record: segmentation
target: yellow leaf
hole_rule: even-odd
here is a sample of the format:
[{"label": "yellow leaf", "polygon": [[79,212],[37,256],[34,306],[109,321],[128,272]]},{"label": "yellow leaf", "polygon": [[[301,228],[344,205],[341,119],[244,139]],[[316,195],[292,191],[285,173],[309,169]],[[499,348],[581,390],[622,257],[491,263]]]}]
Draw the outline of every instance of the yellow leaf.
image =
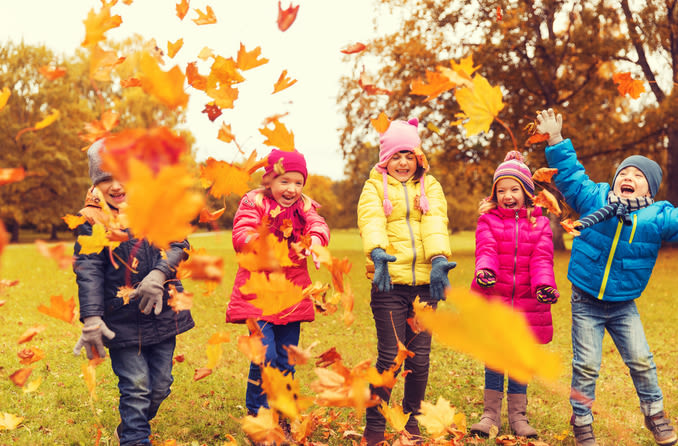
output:
[{"label": "yellow leaf", "polygon": [[139,66],[142,73],[140,76],[143,90],[170,108],[185,107],[188,102],[188,96],[184,91],[184,86],[185,76],[179,67],[175,66],[166,73],[161,69],[154,57],[147,52],[143,52],[140,61]]},{"label": "yellow leaf", "polygon": [[231,126],[230,124],[222,123],[222,124],[218,132],[218,134],[217,139],[218,139],[227,143],[229,143],[233,141],[235,137],[232,131]]},{"label": "yellow leaf", "polygon": [[84,379],[91,397],[93,400],[97,400],[96,391],[96,365],[91,361],[86,361],[81,364],[81,370],[83,374],[83,379]]},{"label": "yellow leaf", "polygon": [[259,129],[260,133],[267,138],[264,142],[265,145],[276,147],[284,151],[292,151],[295,149],[294,142],[294,136],[293,132],[288,131],[284,124],[281,123],[276,119],[272,121],[274,128],[272,130],[266,127]]},{"label": "yellow leaf", "polygon": [[70,229],[74,229],[80,225],[84,223],[85,223],[86,219],[84,216],[77,216],[69,214],[65,215],[67,216],[62,217],[62,218]]},{"label": "yellow leaf", "polygon": [[184,42],[182,38],[181,38],[174,42],[172,42],[168,41],[167,46],[168,44],[168,57],[173,58],[182,47]]},{"label": "yellow leaf", "polygon": [[370,119],[371,124],[379,134],[383,134],[388,128],[390,124],[390,120],[384,112],[380,112],[380,113],[376,119]]},{"label": "yellow leaf", "polygon": [[201,171],[200,176],[207,184],[210,195],[219,198],[230,194],[243,195],[249,191],[248,182],[250,178],[250,174],[242,168],[224,161],[214,159],[210,157],[200,169]]},{"label": "yellow leaf", "polygon": [[219,344],[208,344],[206,349],[206,353],[208,360],[206,368],[212,369],[212,370],[216,369],[218,364],[221,359],[223,352],[222,346],[219,342]]},{"label": "yellow leaf", "polygon": [[[303,293],[303,289],[287,280],[284,273],[270,273],[267,278],[267,273],[251,273],[250,277],[246,283],[240,287],[241,292],[245,294],[254,294],[258,297],[249,301],[254,306],[262,310],[262,316],[276,314],[289,308],[291,313],[293,307],[304,298]],[[285,317],[284,313],[281,317]]]},{"label": "yellow leaf", "polygon": [[289,373],[284,373],[276,368],[264,365],[261,369],[262,382],[261,386],[267,396],[268,402],[271,408],[276,409],[286,416],[295,420],[300,418],[301,412],[311,405],[311,400],[300,395],[299,383],[294,378],[293,374]]},{"label": "yellow leaf", "polygon": [[410,413],[404,414],[402,406],[394,403],[394,407],[390,407],[383,401],[379,407],[379,412],[383,414],[387,421],[393,429],[397,432],[401,432],[405,430],[405,426],[410,417]]},{"label": "yellow leaf", "polygon": [[295,84],[297,81],[296,79],[292,79],[287,76],[287,70],[283,70],[278,79],[274,85],[274,89],[272,95],[291,86]]},{"label": "yellow leaf", "polygon": [[285,436],[281,428],[278,423],[278,419],[273,410],[261,407],[259,410],[257,416],[246,415],[240,422],[243,430],[250,438],[253,442],[261,442],[269,444],[280,444],[285,440]]},{"label": "yellow leaf", "polygon": [[0,92],[0,110],[2,110],[5,106],[11,94],[11,92],[8,87],[3,87],[3,88]]},{"label": "yellow leaf", "polygon": [[42,381],[42,377],[39,377],[34,380],[30,382],[23,387],[23,392],[26,393],[30,393],[35,391],[40,385]]},{"label": "yellow leaf", "polygon": [[6,429],[7,430],[14,430],[20,424],[21,424],[24,418],[8,413],[3,413],[0,417],[0,430]]},{"label": "yellow leaf", "polygon": [[80,254],[88,254],[99,253],[105,247],[109,245],[109,241],[106,235],[106,231],[102,223],[95,223],[92,228],[92,235],[88,236],[80,235],[77,240],[81,247]]},{"label": "yellow leaf", "polygon": [[448,428],[455,425],[455,421],[456,409],[450,405],[448,401],[439,396],[436,406],[423,400],[421,404],[420,414],[415,417],[431,436],[435,438],[440,437],[446,434]]},{"label": "yellow leaf", "polygon": [[204,61],[205,61],[211,57],[215,57],[214,56],[213,50],[207,47],[203,47],[197,57]]},{"label": "yellow leaf", "polygon": [[60,112],[57,110],[53,110],[51,114],[46,117],[42,120],[35,124],[34,128],[36,129],[34,130],[39,130],[44,128],[50,125],[57,120],[60,116]]},{"label": "yellow leaf", "polygon": [[461,76],[465,77],[470,80],[472,74],[481,66],[473,66],[473,58],[472,54],[465,58],[461,59],[459,63],[452,61],[451,62],[452,69]]},{"label": "yellow leaf", "polygon": [[492,122],[504,106],[502,99],[502,93],[499,86],[491,87],[487,79],[477,74],[473,79],[473,86],[457,89],[455,93],[455,97],[463,112],[463,118],[469,120],[464,125],[467,136],[471,136],[481,132],[481,131],[488,132]]},{"label": "yellow leaf", "polygon": [[[447,302],[453,306],[456,311],[446,311],[442,309],[435,311],[429,307],[422,308],[419,304],[415,306],[415,320],[432,333],[438,341],[458,351],[472,355],[482,361],[489,367],[495,370],[504,370],[517,381],[527,384],[536,374],[546,379],[553,380],[557,378],[560,368],[559,358],[555,353],[547,351],[537,341],[523,315],[500,301],[489,301],[469,291],[460,290],[447,293]],[[481,318],[487,324],[477,324]],[[497,339],[503,340],[498,344]]]}]

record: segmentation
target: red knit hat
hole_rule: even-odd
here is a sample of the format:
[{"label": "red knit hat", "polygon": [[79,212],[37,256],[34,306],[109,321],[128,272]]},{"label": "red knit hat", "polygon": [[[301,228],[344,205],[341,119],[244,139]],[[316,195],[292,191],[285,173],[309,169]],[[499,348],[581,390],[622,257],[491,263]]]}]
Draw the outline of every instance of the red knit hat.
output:
[{"label": "red knit hat", "polygon": [[308,176],[306,162],[304,157],[299,151],[284,151],[276,149],[273,149],[268,156],[268,161],[265,167],[265,175],[274,173],[273,178],[286,172],[298,172],[302,174],[305,183]]},{"label": "red knit hat", "polygon": [[533,198],[535,188],[530,170],[524,162],[524,159],[521,153],[517,151],[509,151],[506,156],[503,163],[499,165],[494,174],[491,197],[495,198],[496,190],[496,185],[499,180],[506,178],[510,178],[518,181],[521,185],[525,193],[528,198]]}]

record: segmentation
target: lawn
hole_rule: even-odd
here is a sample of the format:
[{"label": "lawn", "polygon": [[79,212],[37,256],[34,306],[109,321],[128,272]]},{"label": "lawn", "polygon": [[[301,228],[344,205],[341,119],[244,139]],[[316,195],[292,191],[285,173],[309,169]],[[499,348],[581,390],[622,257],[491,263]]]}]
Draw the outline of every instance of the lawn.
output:
[{"label": "lawn", "polygon": [[[45,444],[96,444],[98,431],[101,445],[115,444],[111,433],[118,423],[116,379],[107,360],[97,368],[96,400],[91,400],[81,369],[86,357],[70,353],[80,333],[80,323],[69,324],[36,311],[40,304],[49,304],[50,296],[78,297],[72,271],[58,269],[55,261],[41,256],[32,243],[7,246],[1,258],[0,278],[19,281],[18,285],[5,289],[0,298],[4,303],[0,308],[0,412],[24,417],[23,422],[14,430],[0,430],[0,444],[24,445]],[[229,232],[196,234],[190,238],[193,246],[225,258],[225,280],[211,293],[207,294],[204,283],[185,281],[186,289],[195,293],[193,312],[196,328],[178,337],[177,352],[186,359],[175,364],[172,392],[152,424],[156,445],[175,439],[177,444],[221,445],[232,435],[241,444],[249,444],[237,420],[245,415],[244,400],[248,361],[237,349],[236,338],[246,332],[245,326],[224,324],[225,312],[236,268]],[[330,248],[334,257],[347,257],[353,265],[349,278],[355,297],[355,321],[351,327],[344,327],[340,310],[331,316],[318,315],[315,322],[302,324],[301,346],[317,342],[312,352],[317,355],[334,346],[342,356],[344,364],[350,367],[376,356],[375,333],[369,305],[369,283],[364,274],[364,259],[357,231],[333,231]],[[534,381],[528,389],[528,416],[544,442],[554,445],[573,445],[573,438],[569,431],[570,327],[569,283],[566,278],[568,251],[556,255],[556,278],[563,297],[553,308],[555,330],[554,341],[546,347],[559,353],[563,369],[557,382]],[[666,249],[661,252],[648,289],[637,302],[657,365],[666,408],[675,426],[678,412],[678,373],[672,367],[678,360],[675,325],[676,315],[671,311],[678,250]],[[650,434],[643,426],[643,420],[629,374],[607,335],[594,412],[596,419],[594,429],[602,445],[654,445]],[[427,401],[434,403],[442,396],[467,416],[469,425],[476,422],[482,410],[483,367],[476,359],[453,351],[434,341]],[[316,429],[311,441],[332,445],[350,444],[357,436],[341,437],[345,430],[361,432],[363,422],[349,409],[328,409],[323,411],[323,426]],[[468,288],[473,272],[473,233],[452,235],[453,258],[459,265],[449,274],[453,287]],[[16,353],[29,346],[44,350],[45,358],[33,364],[34,369],[29,380],[41,379],[41,385],[34,392],[25,392],[8,378],[22,366]],[[206,342],[217,331],[230,333],[231,341],[223,345],[224,354],[218,368],[210,375],[199,381],[193,381],[194,370],[206,365]],[[297,376],[303,394],[312,396],[309,385],[315,378],[313,364],[298,367]],[[25,329],[41,324],[46,328],[26,344],[16,342]],[[330,282],[329,272],[312,270],[313,279]],[[399,402],[403,389],[400,382],[394,390],[394,401]],[[508,429],[504,409],[504,432]]]}]

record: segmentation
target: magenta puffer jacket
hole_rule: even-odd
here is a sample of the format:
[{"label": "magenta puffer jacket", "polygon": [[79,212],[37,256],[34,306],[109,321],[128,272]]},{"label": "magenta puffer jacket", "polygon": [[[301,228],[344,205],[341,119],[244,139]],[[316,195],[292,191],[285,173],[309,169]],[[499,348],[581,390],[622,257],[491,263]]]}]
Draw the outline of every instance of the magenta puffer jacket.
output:
[{"label": "magenta puffer jacket", "polygon": [[[325,247],[329,242],[329,228],[323,217],[317,213],[318,204],[307,197],[300,199],[293,205],[287,208],[281,206],[261,188],[247,193],[242,199],[233,220],[232,243],[236,252],[241,252],[247,243],[248,237],[258,228],[265,216],[269,218],[269,231],[283,240],[281,227],[286,219],[292,221],[292,233],[287,237],[288,243],[297,242],[302,235],[317,236]],[[243,323],[249,318],[257,318],[275,324],[282,325],[293,322],[314,321],[314,307],[310,298],[306,298],[294,306],[294,309],[288,308],[276,314],[261,317],[262,310],[252,305],[249,301],[255,298],[254,294],[245,295],[239,290],[250,278],[250,271],[239,266],[226,314],[226,322]],[[291,282],[304,288],[312,283],[308,272],[306,259],[295,259],[290,256],[295,265],[283,268],[286,278]]]},{"label": "magenta puffer jacket", "polygon": [[497,282],[492,288],[482,288],[475,281],[475,273],[471,289],[490,298],[498,298],[524,314],[539,342],[544,344],[552,341],[553,329],[550,305],[541,303],[536,299],[536,290],[539,286],[546,285],[556,288],[553,267],[553,252],[552,233],[548,218],[542,215],[541,208],[535,208],[532,213],[536,220],[536,225],[532,225],[527,217],[527,209],[523,208],[518,211],[496,208],[480,216],[478,222],[476,232],[476,273],[482,269],[488,269],[495,273]]}]

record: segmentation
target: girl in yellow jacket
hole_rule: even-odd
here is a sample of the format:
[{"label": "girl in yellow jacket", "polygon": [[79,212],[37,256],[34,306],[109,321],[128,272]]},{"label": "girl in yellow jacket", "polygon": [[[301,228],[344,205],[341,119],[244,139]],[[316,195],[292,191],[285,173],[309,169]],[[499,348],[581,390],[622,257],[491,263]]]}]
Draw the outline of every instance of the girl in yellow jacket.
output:
[{"label": "girl in yellow jacket", "polygon": [[[420,440],[421,436],[415,415],[419,414],[420,405],[424,397],[428,378],[431,337],[429,333],[414,333],[407,323],[407,318],[412,316],[415,297],[433,306],[445,296],[445,288],[449,287],[448,271],[457,265],[446,260],[450,255],[446,198],[438,181],[427,173],[428,164],[420,147],[421,143],[417,130],[418,120],[414,118],[408,121],[394,120],[380,138],[379,162],[375,165],[363,187],[358,206],[358,223],[367,260],[367,277],[372,279],[371,306],[376,327],[378,356],[376,367],[379,372],[389,369],[393,364],[398,351],[398,339],[415,355],[405,360],[405,369],[409,371],[405,379],[403,410],[411,414],[405,429],[413,439]],[[368,446],[376,445],[384,441],[385,419],[376,406],[367,409],[364,439]],[[372,392],[388,404],[391,388],[373,388]],[[387,249],[395,255],[386,254]]]}]

